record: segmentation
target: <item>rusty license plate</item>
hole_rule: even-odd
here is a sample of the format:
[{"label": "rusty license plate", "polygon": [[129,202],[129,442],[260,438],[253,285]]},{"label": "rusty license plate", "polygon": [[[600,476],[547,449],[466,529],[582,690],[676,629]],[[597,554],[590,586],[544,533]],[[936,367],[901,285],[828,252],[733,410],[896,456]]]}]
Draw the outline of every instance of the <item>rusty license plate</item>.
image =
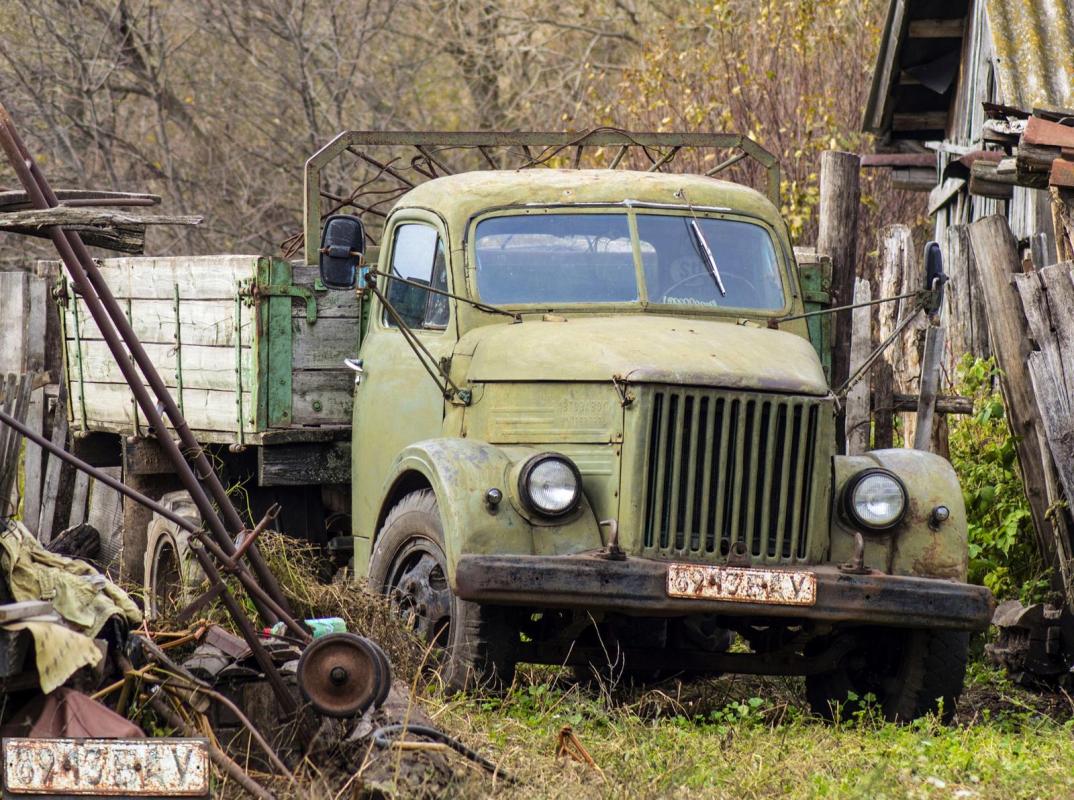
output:
[{"label": "rusty license plate", "polygon": [[130,797],[209,797],[208,740],[191,738],[103,739],[49,739],[5,738],[3,744],[4,798],[31,796]]},{"label": "rusty license plate", "polygon": [[782,570],[674,563],[669,565],[667,575],[667,594],[672,597],[677,597],[752,603],[811,606],[816,603],[816,578],[814,573],[806,571]]}]

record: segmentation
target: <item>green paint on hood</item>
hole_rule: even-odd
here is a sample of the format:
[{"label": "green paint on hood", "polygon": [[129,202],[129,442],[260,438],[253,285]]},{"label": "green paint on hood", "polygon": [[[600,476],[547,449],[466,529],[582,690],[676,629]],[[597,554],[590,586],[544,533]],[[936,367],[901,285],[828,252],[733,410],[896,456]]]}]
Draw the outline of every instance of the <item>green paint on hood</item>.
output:
[{"label": "green paint on hood", "polygon": [[474,382],[511,381],[606,381],[617,375],[629,382],[664,383],[748,389],[823,396],[829,391],[817,354],[807,340],[795,334],[723,321],[713,321],[634,314],[609,317],[584,317],[553,321],[527,319],[524,323],[486,326],[472,331],[460,340],[457,353],[473,355],[467,377]]}]

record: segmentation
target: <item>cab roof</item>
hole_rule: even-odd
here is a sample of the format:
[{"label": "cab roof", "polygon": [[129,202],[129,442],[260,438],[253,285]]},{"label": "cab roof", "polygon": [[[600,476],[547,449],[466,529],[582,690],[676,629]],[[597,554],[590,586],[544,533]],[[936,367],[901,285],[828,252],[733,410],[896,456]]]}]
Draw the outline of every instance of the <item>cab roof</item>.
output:
[{"label": "cab roof", "polygon": [[784,229],[778,211],[763,194],[744,185],[693,174],[648,172],[614,169],[532,169],[472,171],[437,178],[421,184],[402,195],[393,208],[422,208],[439,212],[452,227],[464,226],[471,217],[482,212],[507,206],[577,204],[618,204],[626,201],[674,206],[714,207],[745,213],[762,218],[778,230]]}]

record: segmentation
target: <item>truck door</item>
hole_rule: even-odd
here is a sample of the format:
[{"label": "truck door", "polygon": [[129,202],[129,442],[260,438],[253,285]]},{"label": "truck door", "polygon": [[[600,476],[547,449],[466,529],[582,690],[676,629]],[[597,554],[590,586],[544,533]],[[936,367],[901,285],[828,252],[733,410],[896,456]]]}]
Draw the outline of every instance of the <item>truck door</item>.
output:
[{"label": "truck door", "polygon": [[[360,350],[364,371],[355,391],[352,450],[352,505],[356,571],[363,575],[387,471],[398,452],[411,443],[441,435],[445,399],[391,316],[379,302],[373,302],[367,335]],[[449,291],[444,227],[434,215],[418,212],[403,212],[393,217],[384,231],[380,271],[418,283]],[[455,327],[450,324],[450,305],[447,298],[421,288],[380,277],[379,286],[403,320],[436,359],[450,356],[456,343]]]}]

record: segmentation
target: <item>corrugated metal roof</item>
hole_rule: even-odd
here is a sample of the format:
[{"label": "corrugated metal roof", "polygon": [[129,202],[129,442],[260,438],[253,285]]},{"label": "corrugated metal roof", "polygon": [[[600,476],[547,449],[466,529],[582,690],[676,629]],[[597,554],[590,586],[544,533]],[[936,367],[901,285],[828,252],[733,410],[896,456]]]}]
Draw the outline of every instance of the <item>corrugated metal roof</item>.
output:
[{"label": "corrugated metal roof", "polygon": [[[1074,109],[1074,0],[891,0],[862,128],[886,139],[923,140],[941,138],[944,133],[954,141],[976,142],[984,117],[980,107],[982,101],[999,102],[1028,111],[1040,107]],[[951,86],[951,58],[961,62],[957,87]],[[955,36],[950,24],[965,20],[961,39]],[[994,83],[989,74],[994,63],[996,72]]]},{"label": "corrugated metal roof", "polygon": [[1067,0],[987,0],[986,5],[992,37],[1000,93],[1004,103],[1028,110],[1040,106],[1074,108],[1074,4]]}]

